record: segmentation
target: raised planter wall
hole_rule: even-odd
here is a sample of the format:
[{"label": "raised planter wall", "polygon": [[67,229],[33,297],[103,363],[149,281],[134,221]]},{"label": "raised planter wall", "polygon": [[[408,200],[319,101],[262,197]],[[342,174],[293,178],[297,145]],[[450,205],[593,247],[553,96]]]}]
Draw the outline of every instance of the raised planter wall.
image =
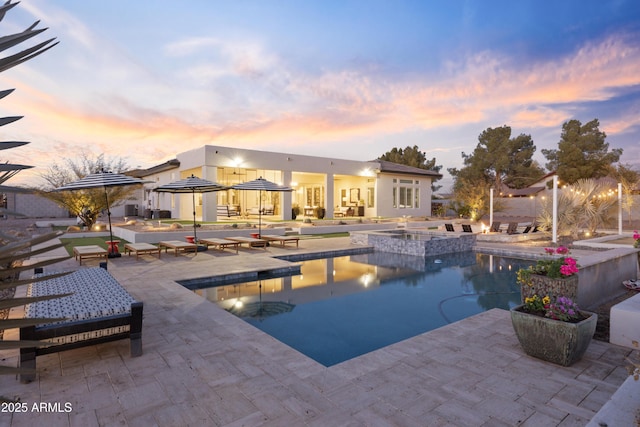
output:
[{"label": "raised planter wall", "polygon": [[593,308],[620,295],[626,291],[622,284],[624,280],[637,277],[638,260],[635,249],[620,248],[596,253],[592,255],[580,257],[578,261],[580,268],[578,275],[579,280],[577,301],[580,307],[587,309]]},{"label": "raised planter wall", "polygon": [[[387,232],[373,231],[352,231],[350,234],[351,243],[355,245],[361,245],[372,246],[378,251],[405,255],[409,255],[422,257],[450,253],[471,251],[476,241],[476,234],[449,234],[440,232],[392,230],[384,230]],[[392,236],[395,231],[399,234],[406,233],[422,237],[425,239],[405,239]]]}]

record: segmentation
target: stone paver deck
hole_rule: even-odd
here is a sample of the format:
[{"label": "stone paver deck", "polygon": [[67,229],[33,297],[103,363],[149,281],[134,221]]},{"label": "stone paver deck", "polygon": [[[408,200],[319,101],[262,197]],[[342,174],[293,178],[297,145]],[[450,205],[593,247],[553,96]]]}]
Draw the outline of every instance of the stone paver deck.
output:
[{"label": "stone paver deck", "polygon": [[[507,311],[495,309],[327,368],[310,359],[175,283],[176,279],[196,278],[223,272],[230,274],[248,269],[266,269],[286,263],[270,255],[349,247],[348,238],[302,240],[299,247],[269,247],[266,251],[242,250],[238,253],[213,251],[176,257],[125,257],[109,261],[109,270],[135,298],[144,301],[143,357],[129,358],[129,344],[126,340],[39,357],[39,378],[31,384],[20,384],[13,376],[0,376],[1,395],[20,398],[29,407],[26,413],[0,414],[0,426],[188,426],[515,426],[584,426],[626,379],[625,359],[630,350],[593,340],[584,359],[567,369],[529,357],[521,351]],[[61,411],[41,413],[33,411],[33,403],[62,403]],[[4,351],[2,364],[16,365],[16,353]],[[64,265],[79,268],[72,260]],[[72,411],[64,412],[66,402]]]}]

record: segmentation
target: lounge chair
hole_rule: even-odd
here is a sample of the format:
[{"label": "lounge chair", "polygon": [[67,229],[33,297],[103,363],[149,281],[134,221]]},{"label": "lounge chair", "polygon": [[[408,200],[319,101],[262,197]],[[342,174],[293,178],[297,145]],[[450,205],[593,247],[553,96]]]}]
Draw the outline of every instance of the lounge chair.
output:
[{"label": "lounge chair", "polygon": [[502,222],[493,222],[491,225],[489,232],[494,232],[498,233],[502,231],[500,229],[501,223]]},{"label": "lounge chair", "polygon": [[238,249],[240,245],[240,242],[228,240],[229,239],[211,238],[201,239],[200,238],[199,243],[208,246],[206,247],[212,246],[222,251],[226,248],[229,247],[235,248],[237,254],[238,253]]},{"label": "lounge chair", "polygon": [[168,251],[168,249],[172,249],[174,251],[174,255],[177,256],[179,252],[197,252],[198,248],[196,244],[179,241],[161,241],[158,245],[160,249],[164,248],[166,254]]},{"label": "lounge chair", "polygon": [[445,223],[445,228],[447,232],[453,232],[455,231],[453,225],[449,223]]},{"label": "lounge chair", "polygon": [[246,243],[250,247],[263,247],[266,251],[266,248],[268,241],[260,239],[251,237],[237,236],[232,237],[226,237],[227,240],[236,241],[241,245]]},{"label": "lounge chair", "polygon": [[519,233],[517,231],[518,223],[516,222],[511,222],[508,224],[507,233],[508,234],[515,234]]},{"label": "lounge chair", "polygon": [[522,233],[522,234],[526,234],[529,233],[530,229],[531,231],[532,226],[526,226]]},{"label": "lounge chair", "polygon": [[473,232],[470,224],[462,224],[462,228],[463,232],[471,233]]},{"label": "lounge chair", "polygon": [[157,254],[158,258],[160,258],[161,252],[161,248],[148,243],[126,243],[124,247],[124,253],[130,256],[133,252],[136,257],[136,262],[139,258],[139,255],[144,254]]},{"label": "lounge chair", "polygon": [[299,248],[299,242],[300,238],[296,236],[291,236],[271,235],[261,235],[261,238],[268,241],[273,241],[278,242],[284,247],[286,243],[295,243],[297,248],[298,246]]},{"label": "lounge chair", "polygon": [[103,258],[107,260],[108,253],[107,250],[97,245],[87,245],[85,246],[77,246],[73,247],[73,252],[76,260],[79,261],[79,264],[82,265],[82,259],[89,258]]},{"label": "lounge chair", "polygon": [[534,227],[532,231],[531,232],[531,233],[535,233],[539,231],[539,229],[538,225],[534,225]]}]

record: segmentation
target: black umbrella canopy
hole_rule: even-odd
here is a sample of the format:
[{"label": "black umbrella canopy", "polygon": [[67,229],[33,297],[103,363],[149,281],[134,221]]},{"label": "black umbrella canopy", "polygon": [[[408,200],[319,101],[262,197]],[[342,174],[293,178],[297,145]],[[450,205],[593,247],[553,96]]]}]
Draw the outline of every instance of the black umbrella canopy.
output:
[{"label": "black umbrella canopy", "polygon": [[[107,210],[110,236],[110,240],[113,241],[113,237],[111,221],[110,203],[108,198],[107,187],[134,185],[143,184],[147,182],[136,178],[117,173],[108,172],[104,170],[96,173],[89,174],[82,178],[57,188],[53,191],[71,191],[87,189],[104,188]],[[113,253],[110,252],[109,256],[119,256],[119,254]]]},{"label": "black umbrella canopy", "polygon": [[[280,192],[285,192],[294,191],[294,189],[290,187],[281,185],[270,181],[260,177],[258,179],[251,181],[243,183],[238,184],[231,187],[231,188],[239,190],[252,190],[257,191]],[[262,199],[260,196],[259,201],[260,204],[259,209],[259,231],[258,236],[261,237],[261,224],[262,208],[261,203]]]},{"label": "black umbrella canopy", "polygon": [[158,187],[153,190],[157,192],[177,193],[191,193],[193,201],[193,215],[194,237],[195,242],[197,243],[197,230],[195,204],[195,193],[203,193],[224,190],[228,189],[229,187],[210,181],[197,177],[193,173],[190,177],[164,185]]},{"label": "black umbrella canopy", "polygon": [[191,175],[190,177],[164,185],[158,187],[153,190],[157,192],[180,193],[184,193],[201,192],[199,193],[218,191],[228,189],[229,187]]},{"label": "black umbrella canopy", "polygon": [[69,191],[105,187],[121,186],[143,184],[147,182],[139,179],[121,174],[102,171],[100,172],[90,174],[76,181],[69,183],[57,188],[55,191]]},{"label": "black umbrella canopy", "polygon": [[252,181],[238,184],[231,187],[234,189],[245,190],[270,191],[293,191],[294,189],[290,187],[285,186],[269,181],[261,177],[257,179]]}]

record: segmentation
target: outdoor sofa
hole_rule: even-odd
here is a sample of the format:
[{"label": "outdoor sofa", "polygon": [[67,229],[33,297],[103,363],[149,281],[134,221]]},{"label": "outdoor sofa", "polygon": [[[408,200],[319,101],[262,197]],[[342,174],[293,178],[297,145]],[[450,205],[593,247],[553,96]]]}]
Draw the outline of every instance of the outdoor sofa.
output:
[{"label": "outdoor sofa", "polygon": [[[20,367],[35,370],[37,356],[126,338],[130,339],[130,356],[135,357],[142,355],[142,336],[143,303],[135,300],[108,272],[105,268],[95,267],[76,271],[67,275],[33,283],[27,288],[27,296],[35,296],[55,295],[71,293],[69,296],[27,304],[25,308],[25,318],[65,318],[65,320],[20,328],[20,340],[37,340],[49,343],[47,347],[29,347],[20,349]],[[21,382],[29,382],[35,380],[35,373],[21,373]]]}]

